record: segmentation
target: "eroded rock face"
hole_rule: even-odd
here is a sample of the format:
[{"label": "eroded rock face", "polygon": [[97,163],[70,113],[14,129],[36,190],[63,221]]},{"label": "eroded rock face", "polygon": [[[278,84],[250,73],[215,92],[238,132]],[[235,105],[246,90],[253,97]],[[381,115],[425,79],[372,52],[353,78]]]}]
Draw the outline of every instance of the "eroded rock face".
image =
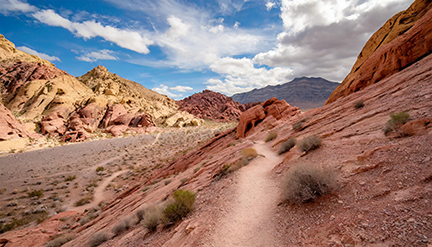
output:
[{"label": "eroded rock face", "polygon": [[339,98],[360,90],[383,79],[388,77],[414,63],[432,51],[432,2],[427,0],[417,0],[405,11],[398,13],[385,23],[369,40],[364,47],[350,73],[331,95],[326,102],[326,104],[332,103]]},{"label": "eroded rock face", "polygon": [[190,113],[198,118],[206,119],[210,119],[214,121],[221,122],[228,122],[239,121],[241,114],[247,109],[243,104],[236,102],[231,98],[219,93],[213,92],[209,90],[204,90],[203,92],[195,94],[191,96],[176,102],[179,106],[179,110],[185,111]]},{"label": "eroded rock face", "polygon": [[242,137],[242,138],[246,137],[249,131],[250,131],[258,124],[271,115],[275,120],[278,120],[285,116],[290,117],[294,116],[300,113],[299,108],[290,106],[285,100],[280,101],[273,97],[260,105],[255,106],[246,111],[241,115],[239,125],[238,123],[236,134],[236,138]]},{"label": "eroded rock face", "polygon": [[0,141],[13,139],[23,137],[28,137],[33,136],[25,130],[25,127],[20,124],[10,110],[6,108],[3,104],[0,103]]},{"label": "eroded rock face", "polygon": [[58,136],[62,136],[66,133],[67,129],[66,124],[67,123],[65,119],[63,116],[57,113],[52,113],[42,119],[41,122],[41,127],[42,133],[43,135],[47,135],[50,137]]}]

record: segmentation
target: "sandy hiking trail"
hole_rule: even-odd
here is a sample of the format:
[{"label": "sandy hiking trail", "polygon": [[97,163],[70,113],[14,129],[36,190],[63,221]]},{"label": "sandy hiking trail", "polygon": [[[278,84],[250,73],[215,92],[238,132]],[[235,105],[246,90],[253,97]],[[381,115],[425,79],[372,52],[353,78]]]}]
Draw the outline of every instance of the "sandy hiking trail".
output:
[{"label": "sandy hiking trail", "polygon": [[279,246],[276,239],[276,232],[271,219],[276,209],[280,195],[280,190],[275,181],[270,178],[270,171],[283,160],[275,154],[264,143],[256,143],[253,147],[259,154],[264,156],[258,157],[246,166],[239,170],[234,199],[229,208],[227,213],[216,226],[215,233],[211,238],[210,242],[207,246],[217,247],[244,246],[253,247],[266,246]]}]

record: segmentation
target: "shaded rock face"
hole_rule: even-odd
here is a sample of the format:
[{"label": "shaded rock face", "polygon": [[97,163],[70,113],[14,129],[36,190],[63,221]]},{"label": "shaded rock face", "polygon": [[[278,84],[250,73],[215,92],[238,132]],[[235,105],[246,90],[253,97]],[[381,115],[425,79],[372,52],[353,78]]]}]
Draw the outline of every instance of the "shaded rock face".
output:
[{"label": "shaded rock face", "polygon": [[335,90],[327,100],[326,104],[332,103],[339,98],[360,90],[385,78],[403,69],[429,54],[432,50],[432,2],[427,0],[417,0],[407,10],[399,13],[394,16],[383,25],[369,40],[364,47],[351,71],[339,86]]},{"label": "shaded rock face", "polygon": [[25,130],[25,127],[20,124],[10,110],[6,108],[3,104],[0,103],[0,141],[9,140],[22,137],[34,137],[37,135],[32,135]]},{"label": "shaded rock face", "polygon": [[239,121],[240,115],[247,109],[243,104],[236,102],[231,98],[219,93],[208,90],[204,90],[203,92],[195,94],[177,102],[180,110],[188,112],[198,118],[206,119],[210,119],[214,121],[221,122],[228,122]]},{"label": "shaded rock face", "polygon": [[287,101],[289,104],[294,105],[302,109],[309,109],[323,106],[327,99],[339,84],[339,83],[329,81],[322,78],[304,77],[297,78],[290,82],[274,86],[268,86],[264,88],[257,89],[247,92],[233,95],[232,98],[236,101],[245,104],[258,101],[263,102],[273,97]]},{"label": "shaded rock face", "polygon": [[291,106],[284,100],[280,101],[274,97],[259,105],[253,107],[243,113],[240,118],[240,121],[237,127],[236,134],[236,138],[243,138],[247,136],[248,132],[257,126],[257,125],[268,117],[272,116],[275,120],[279,120],[284,117],[289,118],[294,116],[300,114],[299,108]]}]

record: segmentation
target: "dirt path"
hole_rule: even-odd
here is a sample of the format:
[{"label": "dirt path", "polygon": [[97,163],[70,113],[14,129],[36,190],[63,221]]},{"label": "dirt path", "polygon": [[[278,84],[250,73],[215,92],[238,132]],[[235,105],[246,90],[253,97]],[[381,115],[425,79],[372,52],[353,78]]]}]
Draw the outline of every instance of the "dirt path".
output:
[{"label": "dirt path", "polygon": [[250,247],[255,246],[279,246],[276,239],[275,232],[271,219],[276,209],[278,200],[280,193],[277,184],[271,179],[270,174],[271,169],[281,162],[282,160],[267,147],[262,143],[257,143],[254,146],[258,153],[266,156],[257,158],[247,166],[242,168],[239,172],[234,199],[229,208],[226,216],[217,224],[215,233],[212,237],[212,242],[208,246],[218,247],[239,246],[246,246]]}]

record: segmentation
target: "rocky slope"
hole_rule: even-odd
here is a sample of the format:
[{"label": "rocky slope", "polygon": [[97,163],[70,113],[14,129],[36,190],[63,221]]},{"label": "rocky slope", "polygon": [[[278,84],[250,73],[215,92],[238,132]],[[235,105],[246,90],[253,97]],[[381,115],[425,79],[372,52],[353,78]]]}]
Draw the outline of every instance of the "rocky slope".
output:
[{"label": "rocky slope", "polygon": [[263,102],[273,97],[275,97],[280,100],[285,100],[290,104],[298,107],[302,109],[310,109],[323,106],[325,102],[330,95],[339,84],[337,83],[328,81],[322,78],[313,78],[304,77],[300,78],[297,78],[290,82],[275,86],[268,86],[264,88],[251,90],[253,91],[232,95],[233,100],[237,101],[244,104],[254,102]]},{"label": "rocky slope", "polygon": [[331,103],[340,98],[362,89],[381,80],[394,74],[426,56],[432,51],[432,13],[429,11],[432,7],[432,2],[428,0],[423,0],[419,1],[415,1],[408,9],[397,14],[385,23],[377,32],[372,35],[359,55],[357,60],[351,71],[343,81],[331,95],[326,102],[326,104]]},{"label": "rocky slope", "polygon": [[219,93],[208,90],[204,90],[203,92],[194,94],[184,99],[177,102],[180,110],[188,112],[192,114],[198,118],[205,119],[210,119],[214,121],[226,122],[230,122],[239,121],[240,115],[247,109],[243,104],[236,102],[231,98]]},{"label": "rocky slope", "polygon": [[[31,132],[38,132],[48,136],[59,136],[65,141],[74,141],[88,139],[98,128],[117,136],[129,131],[136,132],[143,132],[149,127],[157,125],[180,127],[190,125],[199,125],[202,121],[188,113],[179,111],[174,100],[147,89],[137,83],[122,78],[117,75],[110,73],[104,66],[98,66],[84,75],[76,78],[57,68],[49,62],[16,49],[13,43],[0,36],[0,96],[3,104],[22,122],[26,124],[26,128]],[[7,133],[2,130],[1,135],[6,135]],[[17,132],[23,132],[17,129]],[[17,137],[17,135],[8,135]]]}]

